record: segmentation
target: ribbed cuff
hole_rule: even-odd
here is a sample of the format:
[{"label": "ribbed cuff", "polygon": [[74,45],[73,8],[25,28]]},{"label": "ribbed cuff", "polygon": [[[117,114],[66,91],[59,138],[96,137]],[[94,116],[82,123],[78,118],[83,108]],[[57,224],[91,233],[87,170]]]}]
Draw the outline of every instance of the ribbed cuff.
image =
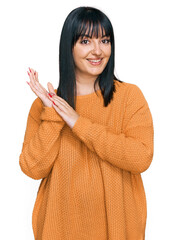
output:
[{"label": "ribbed cuff", "polygon": [[50,107],[44,106],[42,111],[40,117],[41,120],[52,121],[63,121],[62,117],[59,115],[53,107]]}]

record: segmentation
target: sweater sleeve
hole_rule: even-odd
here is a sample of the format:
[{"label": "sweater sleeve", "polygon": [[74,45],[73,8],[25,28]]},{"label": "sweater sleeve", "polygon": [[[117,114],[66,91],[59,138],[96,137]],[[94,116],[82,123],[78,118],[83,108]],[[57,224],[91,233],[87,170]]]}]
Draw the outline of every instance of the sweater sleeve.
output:
[{"label": "sweater sleeve", "polygon": [[60,133],[65,123],[61,116],[56,112],[54,108],[50,107],[43,106],[40,99],[38,97],[33,103],[29,112],[22,150],[19,159],[19,164],[23,172],[28,176],[34,179],[39,179],[47,177],[51,169],[58,154],[60,145]]},{"label": "sweater sleeve", "polygon": [[89,149],[97,154],[102,160],[107,161],[114,166],[133,173],[138,174],[144,172],[148,168],[151,163],[153,156],[153,141],[154,133],[152,116],[147,102],[141,90],[135,84],[131,84],[127,94],[126,107],[124,115],[123,122],[122,130],[120,134],[116,134],[109,130],[107,126],[92,122],[91,120],[80,115],[72,129],[72,132],[78,136]]}]

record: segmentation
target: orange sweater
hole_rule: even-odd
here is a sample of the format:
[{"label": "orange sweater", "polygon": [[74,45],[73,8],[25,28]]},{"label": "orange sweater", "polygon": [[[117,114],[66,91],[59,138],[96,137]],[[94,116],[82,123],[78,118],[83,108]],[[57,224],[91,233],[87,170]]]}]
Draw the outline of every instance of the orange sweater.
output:
[{"label": "orange sweater", "polygon": [[116,90],[113,101],[105,108],[103,105],[103,101],[100,90],[97,91],[98,97],[94,92],[86,95],[77,96],[76,112],[80,115],[72,129],[68,126],[58,113],[51,107],[45,107],[40,99],[36,98],[31,107],[28,117],[23,146],[19,159],[19,163],[22,171],[28,176],[34,179],[42,179],[38,191],[32,215],[32,224],[35,240],[42,240],[144,240],[147,214],[146,199],[141,174],[150,166],[153,156],[153,140],[154,134],[152,116],[147,102],[140,88],[134,84],[116,81]]}]

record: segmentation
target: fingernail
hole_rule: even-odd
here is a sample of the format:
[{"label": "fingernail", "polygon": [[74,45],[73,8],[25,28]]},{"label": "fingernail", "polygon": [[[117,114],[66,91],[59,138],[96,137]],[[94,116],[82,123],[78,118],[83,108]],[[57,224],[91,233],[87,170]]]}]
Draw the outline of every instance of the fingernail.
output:
[{"label": "fingernail", "polygon": [[34,72],[34,76],[36,73],[37,72]]},{"label": "fingernail", "polygon": [[26,81],[28,85],[29,85],[29,82]]},{"label": "fingernail", "polygon": [[29,72],[27,70],[28,75],[30,76]]},{"label": "fingernail", "polygon": [[51,94],[49,92],[48,95],[52,98]]},{"label": "fingernail", "polygon": [[30,73],[31,71],[31,69],[29,68]]},{"label": "fingernail", "polygon": [[53,103],[55,106],[54,100]]}]

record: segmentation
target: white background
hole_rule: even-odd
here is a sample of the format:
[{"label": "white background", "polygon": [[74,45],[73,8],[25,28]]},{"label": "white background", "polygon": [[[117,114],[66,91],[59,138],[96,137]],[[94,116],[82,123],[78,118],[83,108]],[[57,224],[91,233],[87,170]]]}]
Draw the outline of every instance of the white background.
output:
[{"label": "white background", "polygon": [[100,9],[109,17],[114,28],[115,40],[115,72],[117,77],[126,82],[133,83],[140,87],[149,105],[154,120],[154,155],[152,163],[148,170],[142,174],[147,200],[147,213],[146,240],[162,240],[172,239],[173,193],[173,182],[172,167],[173,155],[172,151],[173,145],[172,137],[173,131],[173,83],[172,65],[173,61],[173,35],[172,26],[173,18],[171,0],[128,0],[102,1],[98,0],[76,1],[41,0],[19,1],[6,0],[0,3],[0,75],[1,93],[0,126],[1,146],[0,203],[0,239],[7,240],[15,239],[20,240],[34,240],[31,222],[33,209],[38,188],[41,180],[34,180],[25,175],[19,168],[19,157],[21,150],[25,131],[27,118],[30,107],[36,97],[26,82],[30,79],[27,73],[28,67],[34,68],[39,74],[39,80],[45,87],[49,80],[57,89],[59,78],[59,68],[58,63],[59,41],[61,30],[66,17],[70,11],[79,6],[92,6]]}]

